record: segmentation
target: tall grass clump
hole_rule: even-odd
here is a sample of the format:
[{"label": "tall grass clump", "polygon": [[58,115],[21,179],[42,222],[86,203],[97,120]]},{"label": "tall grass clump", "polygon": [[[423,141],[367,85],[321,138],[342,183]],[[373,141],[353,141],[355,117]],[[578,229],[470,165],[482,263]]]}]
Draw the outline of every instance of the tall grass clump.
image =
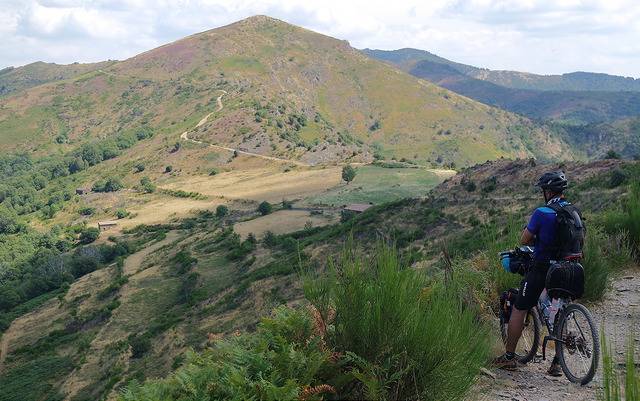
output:
[{"label": "tall grass clump", "polygon": [[582,298],[589,301],[596,301],[603,298],[612,275],[630,266],[633,262],[633,253],[629,245],[626,234],[622,231],[610,236],[597,226],[593,226],[587,231],[586,242],[583,251],[584,254],[583,265],[585,269],[585,292]]},{"label": "tall grass clump", "polygon": [[635,360],[633,339],[629,337],[624,365],[625,371],[621,378],[620,372],[616,369],[617,364],[614,357],[615,353],[606,340],[606,335],[601,328],[601,347],[603,354],[603,384],[600,396],[601,401],[640,401],[640,375],[636,368],[638,364]]},{"label": "tall grass clump", "polygon": [[350,249],[345,250],[338,262],[330,265],[329,273],[322,278],[305,282],[305,292],[308,298],[327,319],[335,315],[327,340],[335,351],[346,355],[346,371],[353,379],[342,387],[342,394],[348,398],[375,400],[460,400],[472,384],[476,375],[487,359],[488,331],[476,319],[476,312],[463,305],[460,288],[452,281],[447,285],[430,281],[423,273],[402,265],[395,248],[380,243],[372,257],[365,257]]},{"label": "tall grass clump", "polygon": [[636,181],[629,185],[629,191],[627,196],[621,203],[621,208],[604,212],[600,219],[603,226],[606,232],[611,233],[626,232],[630,243],[637,257],[640,250],[640,182]]}]

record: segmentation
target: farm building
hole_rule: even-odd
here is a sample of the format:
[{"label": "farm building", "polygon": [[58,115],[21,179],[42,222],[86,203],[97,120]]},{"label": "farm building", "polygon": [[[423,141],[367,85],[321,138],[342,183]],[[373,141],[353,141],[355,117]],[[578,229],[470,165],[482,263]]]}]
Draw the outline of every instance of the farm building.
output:
[{"label": "farm building", "polygon": [[367,204],[355,204],[343,205],[341,212],[341,221],[346,221],[358,214],[362,213],[373,206],[372,202]]},{"label": "farm building", "polygon": [[75,192],[76,192],[77,195],[82,195],[86,194],[90,192],[91,191],[85,188],[76,188]]},{"label": "farm building", "polygon": [[105,231],[115,227],[117,226],[117,222],[113,221],[105,221],[103,222],[98,222],[98,227],[101,231]]}]

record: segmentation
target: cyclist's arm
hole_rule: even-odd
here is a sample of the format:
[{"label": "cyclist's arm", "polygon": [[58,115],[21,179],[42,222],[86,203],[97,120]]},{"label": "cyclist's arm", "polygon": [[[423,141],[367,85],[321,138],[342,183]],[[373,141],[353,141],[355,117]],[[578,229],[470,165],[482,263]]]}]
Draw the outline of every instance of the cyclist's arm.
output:
[{"label": "cyclist's arm", "polygon": [[535,243],[535,235],[528,230],[528,228],[525,228],[522,233],[520,241],[522,246],[523,245],[534,245]]},{"label": "cyclist's arm", "polygon": [[540,229],[541,221],[541,212],[537,209],[532,215],[527,225],[523,231],[521,237],[520,241],[522,245],[535,245],[535,237]]}]

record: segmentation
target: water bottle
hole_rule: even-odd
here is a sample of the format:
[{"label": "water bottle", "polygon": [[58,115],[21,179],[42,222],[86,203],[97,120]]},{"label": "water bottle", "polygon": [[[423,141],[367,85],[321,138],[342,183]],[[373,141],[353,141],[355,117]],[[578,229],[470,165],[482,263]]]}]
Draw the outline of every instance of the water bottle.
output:
[{"label": "water bottle", "polygon": [[549,321],[552,328],[555,321],[555,318],[557,313],[560,308],[560,299],[558,298],[553,298],[553,299],[549,308],[550,311],[549,316]]},{"label": "water bottle", "polygon": [[551,304],[551,300],[548,295],[548,294],[545,288],[541,294],[540,298],[539,299],[540,307],[545,319],[551,323],[554,321],[550,320]]}]

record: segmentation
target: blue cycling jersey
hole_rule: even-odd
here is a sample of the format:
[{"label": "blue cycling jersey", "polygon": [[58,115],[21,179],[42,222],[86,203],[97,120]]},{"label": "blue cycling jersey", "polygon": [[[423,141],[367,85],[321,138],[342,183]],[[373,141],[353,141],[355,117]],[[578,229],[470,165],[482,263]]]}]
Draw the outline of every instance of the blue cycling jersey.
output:
[{"label": "blue cycling jersey", "polygon": [[[535,235],[534,260],[538,262],[547,262],[554,258],[556,250],[555,248],[556,230],[556,212],[548,206],[544,206],[536,209],[531,217],[527,227],[528,231]],[[549,201],[547,205],[557,202],[564,207],[570,203],[563,198],[556,198]]]}]

